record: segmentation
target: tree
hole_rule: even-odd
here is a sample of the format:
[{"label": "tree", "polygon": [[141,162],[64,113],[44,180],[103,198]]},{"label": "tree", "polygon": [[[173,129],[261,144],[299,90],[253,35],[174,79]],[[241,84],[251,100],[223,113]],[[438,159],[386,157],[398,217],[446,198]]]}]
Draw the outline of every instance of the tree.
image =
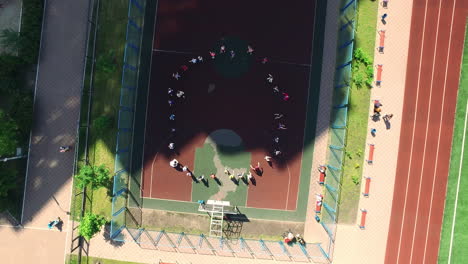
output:
[{"label": "tree", "polygon": [[97,189],[101,187],[106,187],[110,179],[109,170],[103,165],[96,167],[94,167],[87,165],[81,168],[78,175],[74,176],[77,181],[77,186],[80,188],[90,185],[92,189]]},{"label": "tree", "polygon": [[9,50],[13,53],[17,53],[19,45],[20,41],[20,36],[19,32],[17,32],[11,29],[4,29],[0,34],[1,43],[5,48]]},{"label": "tree", "polygon": [[22,59],[16,56],[7,54],[0,54],[0,92],[9,92],[17,90],[18,84],[18,75],[20,67],[23,63]]},{"label": "tree", "polygon": [[14,155],[16,148],[18,144],[17,131],[17,124],[6,114],[0,109],[0,157],[8,155]]},{"label": "tree", "polygon": [[30,133],[32,121],[33,113],[33,96],[32,92],[28,91],[20,91],[15,94],[14,98],[14,102],[11,110],[10,111],[10,115],[13,120],[17,123],[18,127],[18,132],[19,140],[27,142]]},{"label": "tree", "polygon": [[86,213],[79,226],[79,234],[89,241],[93,236],[99,232],[106,222],[106,219],[102,216],[91,213]]}]

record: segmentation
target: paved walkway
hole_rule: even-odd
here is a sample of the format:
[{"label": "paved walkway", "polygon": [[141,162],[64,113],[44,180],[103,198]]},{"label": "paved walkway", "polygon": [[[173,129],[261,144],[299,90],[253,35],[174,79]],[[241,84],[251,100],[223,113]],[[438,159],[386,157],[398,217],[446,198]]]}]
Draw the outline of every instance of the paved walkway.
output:
[{"label": "paved walkway", "polygon": [[[35,93],[34,117],[30,147],[22,217],[21,222],[25,229],[14,229],[7,227],[0,228],[2,263],[63,263],[68,223],[73,170],[73,152],[65,153],[58,153],[59,145],[71,145],[75,143],[80,106],[80,96],[83,78],[84,58],[86,43],[86,27],[88,11],[88,1],[60,0],[47,0],[43,28],[40,54]],[[64,220],[62,232],[46,230],[47,223],[58,216]]]},{"label": "paved walkway", "polygon": [[[376,30],[386,30],[385,53],[380,55],[376,50],[374,64],[383,64],[382,85],[373,89],[371,95],[372,100],[381,100],[383,114],[393,113],[394,117],[391,121],[391,129],[386,131],[384,121],[377,122],[369,121],[368,129],[377,128],[377,134],[375,138],[369,135],[366,142],[375,144],[374,165],[364,164],[363,176],[372,177],[369,198],[361,198],[359,208],[365,208],[368,212],[365,230],[360,230],[357,225],[360,221],[361,215],[359,211],[356,221],[356,225],[338,225],[333,263],[339,264],[344,263],[367,263],[371,264],[384,263],[385,255],[396,173],[396,166],[398,153],[402,111],[405,83],[411,18],[413,1],[408,1],[389,1],[388,10],[379,5],[379,17],[384,13],[388,13],[387,24],[383,25],[379,18]],[[369,102],[369,115],[373,114],[373,102]],[[376,31],[376,48],[379,42],[379,36]]]}]

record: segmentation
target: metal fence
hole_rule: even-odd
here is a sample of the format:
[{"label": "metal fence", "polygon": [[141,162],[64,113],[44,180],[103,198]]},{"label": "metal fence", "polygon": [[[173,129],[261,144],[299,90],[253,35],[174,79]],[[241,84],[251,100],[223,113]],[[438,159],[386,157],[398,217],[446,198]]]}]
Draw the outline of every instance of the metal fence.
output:
[{"label": "metal fence", "polygon": [[356,17],[357,1],[353,0],[341,0],[340,3],[337,46],[336,69],[334,83],[333,106],[331,115],[330,139],[327,159],[328,163],[328,172],[325,184],[325,192],[323,202],[323,208],[321,223],[329,236],[332,244],[335,239],[340,191],[342,175],[343,160],[345,153],[345,149],[348,107],[349,94],[351,79],[351,74]]},{"label": "metal fence", "polygon": [[136,103],[138,79],[139,73],[141,48],[143,32],[143,27],[146,1],[142,0],[129,0],[128,15],[126,34],[123,69],[121,84],[121,89],[119,110],[118,117],[118,126],[114,174],[111,226],[110,226],[111,236],[117,238],[126,225],[126,209],[128,190],[128,182],[130,173],[132,158],[132,148],[134,117]]},{"label": "metal fence", "polygon": [[209,237],[202,234],[198,235],[194,235],[182,233],[173,233],[162,231],[150,231],[142,228],[141,229],[124,227],[121,231],[118,238],[113,239],[119,242],[126,242],[133,241],[138,244],[143,248],[192,254],[199,254],[228,257],[266,259],[281,261],[293,261],[300,262],[329,263],[322,248],[320,243],[308,243],[304,246],[297,243],[290,245],[286,244],[281,241],[255,240],[239,238],[232,239]]}]

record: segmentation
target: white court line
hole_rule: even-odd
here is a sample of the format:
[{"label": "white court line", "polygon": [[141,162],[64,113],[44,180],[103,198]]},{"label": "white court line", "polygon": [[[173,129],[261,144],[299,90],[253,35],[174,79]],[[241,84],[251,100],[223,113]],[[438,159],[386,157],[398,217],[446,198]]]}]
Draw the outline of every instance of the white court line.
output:
[{"label": "white court line", "polygon": [[440,114],[440,119],[441,121],[439,126],[437,147],[436,162],[435,168],[433,172],[433,180],[431,194],[431,198],[428,216],[429,216],[429,220],[426,229],[425,243],[424,247],[423,258],[423,263],[425,262],[426,256],[428,238],[429,232],[429,228],[431,225],[431,215],[432,211],[434,194],[434,190],[436,182],[436,177],[437,179],[436,173],[438,165],[439,158],[438,157],[440,144],[441,130],[443,122],[442,123],[443,115],[444,111],[443,111],[445,104],[446,84],[448,73],[449,61],[451,49],[452,32],[454,17],[455,8],[457,0],[455,0],[453,7],[451,24],[450,29],[449,41],[448,52],[446,61],[446,65],[444,83],[442,102],[442,110]]},{"label": "white court line", "polygon": [[464,131],[462,143],[462,148],[460,156],[460,163],[457,184],[455,202],[454,201],[455,207],[453,215],[453,216],[451,232],[449,250],[448,258],[448,262],[446,263],[451,263],[451,256],[453,245],[454,230],[455,228],[456,216],[458,203],[458,199],[460,186],[461,175],[463,162],[464,152],[465,141],[467,130],[468,105],[468,99],[467,102],[465,113]]},{"label": "white court line", "polygon": [[[145,155],[146,135],[146,131],[148,118],[149,98],[151,81],[151,77],[153,58],[154,57],[152,54],[150,61],[150,65],[148,77],[147,96],[146,106],[145,119],[144,131],[143,138],[143,145],[142,156],[141,167],[142,169],[140,177],[140,197],[143,198],[143,189],[145,183],[144,178],[144,169]],[[159,2],[158,0],[156,4],[155,17],[153,27],[153,37],[151,47],[152,49],[154,46],[154,39],[156,26],[157,16]],[[150,198],[151,196],[151,187],[153,175],[151,171],[150,193]],[[154,164],[154,160],[153,158],[153,162]],[[130,183],[132,182],[131,180]]]},{"label": "white court line", "polygon": [[[439,0],[438,16],[437,21],[435,42],[431,77],[430,83],[429,98],[428,102],[429,106],[428,105],[429,110],[427,114],[426,129],[424,140],[424,148],[423,152],[421,169],[419,177],[418,196],[417,200],[414,224],[410,254],[410,263],[412,263],[413,253],[415,240],[415,236],[417,228],[418,223],[419,209],[421,201],[422,180],[426,169],[425,166],[425,158],[427,147],[429,125],[431,117],[432,107],[430,107],[432,102],[432,98],[434,79],[435,67],[435,63],[437,52],[438,37],[440,21],[441,7],[442,0]],[[439,144],[440,138],[438,138],[438,146]],[[437,149],[437,155],[439,150]]]},{"label": "white court line", "polygon": [[[410,151],[409,164],[408,168],[406,184],[405,197],[403,207],[402,222],[400,230],[398,246],[397,255],[397,263],[399,262],[399,258],[401,249],[402,235],[405,223],[404,219],[406,214],[407,197],[409,188],[409,183],[412,160],[413,150],[415,131],[417,116],[418,108],[416,107],[414,115],[413,127],[411,144]],[[421,40],[422,44],[420,51],[420,56],[418,78],[416,89],[417,89],[416,97],[415,102],[418,103],[421,74],[421,68],[423,55],[424,45],[424,40],[426,24],[427,8],[428,4],[428,0],[426,0],[425,3],[424,21]],[[409,89],[406,86],[405,89]]]}]

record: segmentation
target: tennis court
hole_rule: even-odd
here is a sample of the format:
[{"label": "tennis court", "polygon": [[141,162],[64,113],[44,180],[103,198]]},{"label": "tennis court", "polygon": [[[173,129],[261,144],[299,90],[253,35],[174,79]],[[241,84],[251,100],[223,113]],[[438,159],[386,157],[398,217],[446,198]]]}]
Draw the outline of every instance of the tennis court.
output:
[{"label": "tennis court", "polygon": [[[260,218],[281,219],[288,215],[294,220],[303,220],[305,215],[312,159],[321,59],[313,45],[322,37],[314,34],[317,27],[315,1],[297,1],[289,3],[285,11],[283,3],[266,1],[238,1],[234,2],[212,1],[172,1],[164,0],[157,3],[148,95],[146,105],[143,155],[140,188],[145,208],[192,212],[197,209],[193,204],[200,200],[227,200]],[[187,166],[194,178],[187,176],[185,171],[172,168],[168,163],[176,158],[182,166]],[[262,175],[253,174],[254,180],[246,178],[251,164],[255,166],[259,162],[263,171]],[[182,98],[168,94],[168,87],[175,92],[184,91]],[[244,174],[243,178],[232,181],[228,174],[235,175]],[[273,157],[272,167],[263,158],[267,155]],[[175,143],[175,149],[169,149],[169,143]],[[211,58],[209,51],[216,53],[215,59]],[[218,182],[209,177],[215,173]],[[270,73],[273,78],[271,83],[267,79]],[[275,114],[282,114],[281,118],[275,119]],[[281,124],[287,129],[277,129]],[[173,78],[176,72],[181,78]],[[254,50],[247,53],[249,46]],[[226,52],[220,51],[223,45]],[[280,149],[280,155],[274,155]],[[197,179],[203,175],[203,181]]]}]

